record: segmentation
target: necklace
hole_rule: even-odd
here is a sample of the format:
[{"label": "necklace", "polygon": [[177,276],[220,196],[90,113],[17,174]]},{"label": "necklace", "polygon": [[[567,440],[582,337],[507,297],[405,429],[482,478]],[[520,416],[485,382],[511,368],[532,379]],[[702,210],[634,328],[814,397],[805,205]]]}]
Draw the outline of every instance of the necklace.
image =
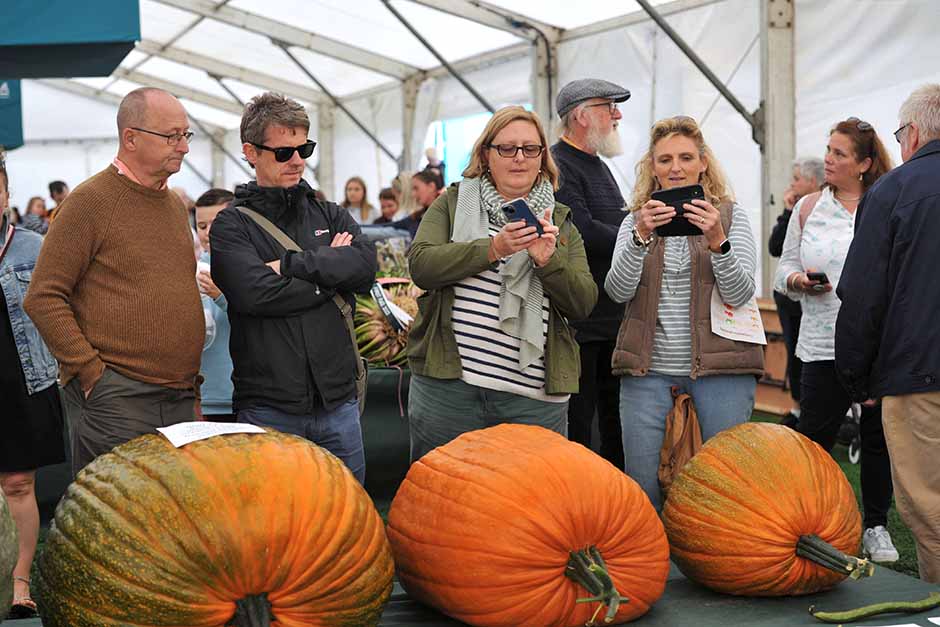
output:
[{"label": "necklace", "polygon": [[838,199],[842,201],[849,202],[855,202],[860,200],[861,196],[849,197],[841,196],[837,193],[833,195]]}]

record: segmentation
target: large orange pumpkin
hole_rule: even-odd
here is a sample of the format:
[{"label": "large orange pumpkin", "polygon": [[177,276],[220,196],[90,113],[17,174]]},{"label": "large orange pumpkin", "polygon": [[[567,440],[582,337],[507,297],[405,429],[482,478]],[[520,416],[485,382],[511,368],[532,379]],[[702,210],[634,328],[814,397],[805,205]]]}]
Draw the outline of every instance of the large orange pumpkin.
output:
[{"label": "large orange pumpkin", "polygon": [[871,563],[848,556],[857,552],[861,531],[861,520],[853,491],[837,463],[817,444],[785,426],[763,423],[746,423],[727,430],[708,441],[684,468],[671,487],[662,513],[673,559],[687,577],[717,591],[740,595],[773,596],[807,594],[831,588],[851,574],[854,578],[871,574]]},{"label": "large orange pumpkin", "polygon": [[599,456],[553,432],[536,426],[506,424],[464,434],[413,463],[391,506],[387,527],[401,583],[413,597],[469,624],[484,627],[575,627],[594,621],[605,624],[621,624],[645,613],[663,592],[668,571],[668,547],[662,525],[647,497],[635,482]]},{"label": "large orange pumpkin", "polygon": [[46,627],[121,627],[133,626],[240,627],[269,625],[284,627],[376,625],[392,588],[393,564],[383,525],[368,496],[340,460],[304,439],[270,431],[263,434],[233,434],[195,442],[177,450],[163,436],[147,435],[118,447],[93,462],[80,473],[60,503],[38,565],[37,587]]}]

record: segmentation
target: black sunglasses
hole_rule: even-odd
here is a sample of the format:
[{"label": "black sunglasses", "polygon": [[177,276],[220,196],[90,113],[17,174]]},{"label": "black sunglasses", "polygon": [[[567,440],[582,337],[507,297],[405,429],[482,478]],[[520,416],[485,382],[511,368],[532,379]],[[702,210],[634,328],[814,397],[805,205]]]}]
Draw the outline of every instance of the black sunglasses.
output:
[{"label": "black sunglasses", "polygon": [[273,152],[277,162],[286,162],[291,159],[295,151],[299,154],[301,158],[306,159],[311,156],[316,146],[316,141],[308,141],[298,146],[273,148],[262,144],[251,142],[250,143],[257,148]]}]

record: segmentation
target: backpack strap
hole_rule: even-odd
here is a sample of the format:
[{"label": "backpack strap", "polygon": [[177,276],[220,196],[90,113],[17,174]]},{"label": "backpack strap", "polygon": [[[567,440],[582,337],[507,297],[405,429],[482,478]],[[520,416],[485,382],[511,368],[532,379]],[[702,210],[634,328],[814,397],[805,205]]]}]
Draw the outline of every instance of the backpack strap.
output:
[{"label": "backpack strap", "polygon": [[821,196],[821,192],[814,192],[802,198],[802,202],[800,204],[799,218],[801,230],[805,227],[805,224]]}]

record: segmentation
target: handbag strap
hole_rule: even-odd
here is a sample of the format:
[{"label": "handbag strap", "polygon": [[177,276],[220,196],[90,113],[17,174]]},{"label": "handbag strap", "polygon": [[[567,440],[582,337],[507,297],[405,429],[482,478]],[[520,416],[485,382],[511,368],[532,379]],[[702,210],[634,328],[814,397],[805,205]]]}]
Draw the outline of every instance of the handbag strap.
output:
[{"label": "handbag strap", "polygon": [[[244,206],[240,206],[236,209],[253,220],[266,232],[270,235],[284,248],[289,251],[302,251],[301,247],[281,229],[260,213],[250,208]],[[334,304],[338,307],[345,322],[352,344],[358,355],[358,345],[355,332],[352,307],[343,297],[338,294],[334,293],[332,297]],[[364,373],[364,367],[361,359],[357,359],[357,368],[360,378]]]}]

